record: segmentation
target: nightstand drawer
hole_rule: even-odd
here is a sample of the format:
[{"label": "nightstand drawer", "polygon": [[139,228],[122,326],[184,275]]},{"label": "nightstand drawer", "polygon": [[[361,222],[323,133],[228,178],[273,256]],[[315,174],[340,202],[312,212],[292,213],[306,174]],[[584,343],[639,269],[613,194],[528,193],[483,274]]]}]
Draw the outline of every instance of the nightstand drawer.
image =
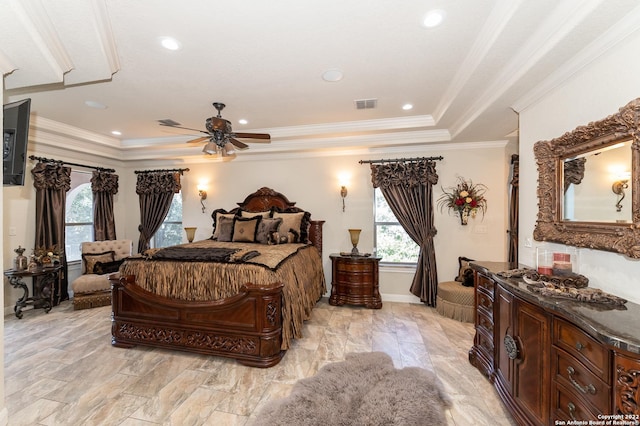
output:
[{"label": "nightstand drawer", "polygon": [[370,263],[353,263],[349,262],[349,263],[342,261],[337,261],[335,265],[336,271],[340,272],[355,273],[363,273],[367,274],[372,272],[374,268],[374,264]]}]

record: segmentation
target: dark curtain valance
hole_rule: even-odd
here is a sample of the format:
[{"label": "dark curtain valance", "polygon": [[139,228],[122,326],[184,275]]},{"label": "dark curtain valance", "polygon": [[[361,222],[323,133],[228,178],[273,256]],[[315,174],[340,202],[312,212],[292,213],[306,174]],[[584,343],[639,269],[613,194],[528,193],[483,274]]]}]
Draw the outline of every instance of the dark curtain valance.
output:
[{"label": "dark curtain valance", "polygon": [[36,164],[32,170],[33,182],[35,189],[52,189],[64,191],[66,193],[70,188],[70,178],[71,170],[69,167],[65,167],[58,164],[50,164],[41,162]]},{"label": "dark curtain valance", "polygon": [[434,161],[426,160],[409,162],[396,162],[381,164],[371,164],[372,178],[372,182],[374,187],[386,188],[397,185],[408,187],[424,184],[429,184],[434,185],[438,180],[438,176],[436,172],[436,165]]},{"label": "dark curtain valance", "polygon": [[160,193],[165,192],[178,193],[181,189],[180,172],[149,172],[147,173],[142,173],[138,174],[137,180],[136,193],[141,194]]},{"label": "dark curtain valance", "polygon": [[101,171],[94,171],[92,174],[91,183],[92,193],[102,192],[114,195],[118,193],[119,186],[118,179],[119,181],[119,176],[115,174]]}]

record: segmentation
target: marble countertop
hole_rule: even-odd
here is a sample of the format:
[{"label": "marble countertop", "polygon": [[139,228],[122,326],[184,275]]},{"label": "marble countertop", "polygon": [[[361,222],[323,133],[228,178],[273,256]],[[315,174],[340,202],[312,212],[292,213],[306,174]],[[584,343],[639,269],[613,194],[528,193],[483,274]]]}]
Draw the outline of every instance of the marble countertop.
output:
[{"label": "marble countertop", "polygon": [[566,318],[580,327],[586,332],[601,342],[614,348],[618,348],[636,354],[640,354],[640,305],[629,301],[622,306],[612,306],[595,303],[580,302],[567,299],[544,296],[529,290],[528,286],[522,279],[514,278],[505,278],[495,275],[499,272],[517,268],[524,268],[524,265],[515,265],[504,262],[489,262],[475,261],[470,263],[473,269],[487,274],[525,300],[540,305],[553,313]]}]

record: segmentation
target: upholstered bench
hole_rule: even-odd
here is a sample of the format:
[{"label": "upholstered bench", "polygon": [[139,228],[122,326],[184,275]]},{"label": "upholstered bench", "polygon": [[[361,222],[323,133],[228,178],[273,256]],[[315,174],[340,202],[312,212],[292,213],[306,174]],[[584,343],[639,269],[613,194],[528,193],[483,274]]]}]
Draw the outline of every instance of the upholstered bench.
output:
[{"label": "upholstered bench", "polygon": [[443,316],[463,322],[474,322],[474,288],[472,284],[473,280],[472,272],[468,265],[470,259],[463,257],[459,257],[459,263],[460,267],[458,276],[452,281],[438,283],[438,287],[436,299],[436,311]]},{"label": "upholstered bench", "polygon": [[70,284],[73,291],[73,302],[74,310],[84,309],[109,305],[111,301],[111,290],[108,275],[113,272],[117,272],[124,258],[131,256],[132,252],[132,240],[105,240],[107,241],[85,242],[81,243],[82,265],[82,274]]}]

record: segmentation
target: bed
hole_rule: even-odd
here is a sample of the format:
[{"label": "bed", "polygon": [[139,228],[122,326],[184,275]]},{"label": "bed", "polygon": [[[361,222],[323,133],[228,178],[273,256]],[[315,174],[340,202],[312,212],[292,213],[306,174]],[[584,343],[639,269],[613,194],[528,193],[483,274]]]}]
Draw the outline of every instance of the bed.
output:
[{"label": "bed", "polygon": [[[144,345],[229,357],[243,364],[256,367],[270,367],[279,363],[293,339],[302,337],[302,325],[326,290],[322,261],[322,221],[312,220],[309,213],[297,207],[282,194],[264,186],[251,194],[230,211],[220,209],[213,212],[214,230],[211,239],[145,252],[125,260],[118,273],[109,276],[112,294],[112,345],[123,348]],[[229,225],[233,230],[229,239]]]}]

